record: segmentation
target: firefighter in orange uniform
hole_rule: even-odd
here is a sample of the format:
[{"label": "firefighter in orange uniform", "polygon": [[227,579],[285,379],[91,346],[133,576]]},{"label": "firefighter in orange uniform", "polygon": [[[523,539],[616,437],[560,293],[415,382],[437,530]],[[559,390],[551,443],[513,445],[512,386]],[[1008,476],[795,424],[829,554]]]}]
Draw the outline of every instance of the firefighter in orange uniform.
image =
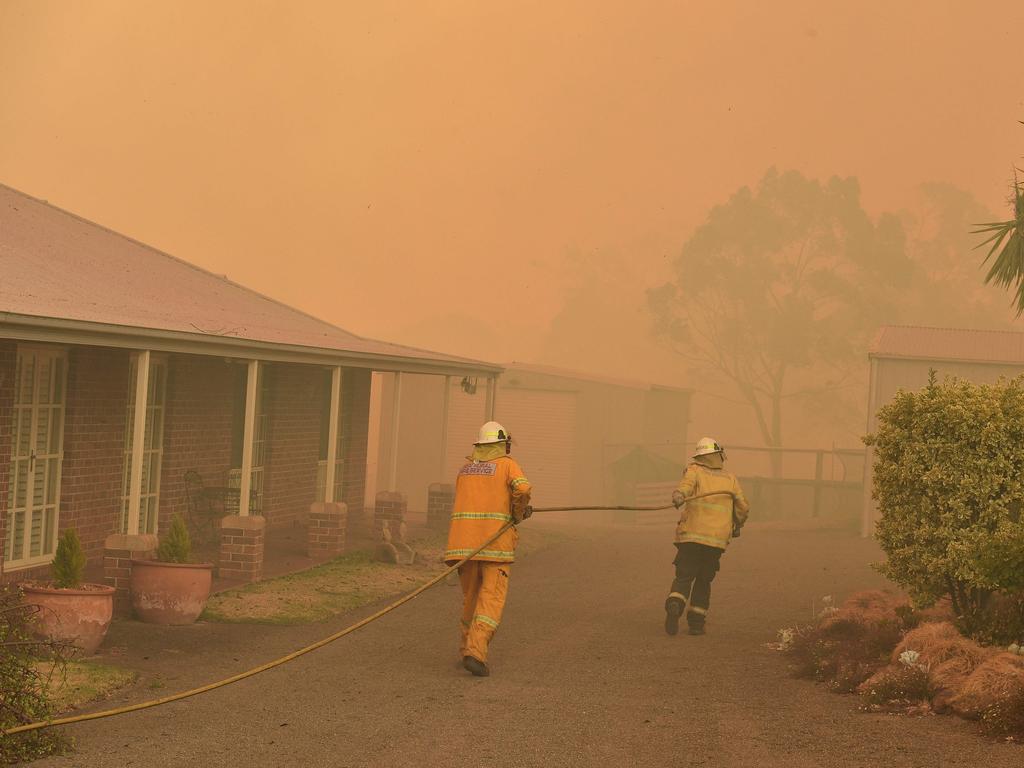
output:
[{"label": "firefighter in orange uniform", "polygon": [[[458,474],[445,559],[450,566],[473,552],[510,521],[520,522],[533,512],[529,506],[531,486],[517,462],[509,456],[511,441],[509,433],[497,422],[491,421],[482,426],[472,455]],[[488,676],[487,653],[489,643],[499,625],[507,594],[510,569],[519,532],[513,527],[461,567],[459,573],[464,599],[462,616],[460,653],[464,668],[476,676]]]}]

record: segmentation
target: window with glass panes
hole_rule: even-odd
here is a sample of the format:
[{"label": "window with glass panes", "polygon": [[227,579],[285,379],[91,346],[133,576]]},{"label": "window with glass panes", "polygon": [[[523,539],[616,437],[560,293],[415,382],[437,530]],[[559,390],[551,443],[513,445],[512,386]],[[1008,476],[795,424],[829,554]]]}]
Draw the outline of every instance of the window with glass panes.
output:
[{"label": "window with glass panes", "polygon": [[64,350],[45,348],[20,347],[17,352],[12,428],[12,447],[9,481],[7,530],[4,555],[6,571],[51,561],[56,548],[63,452],[67,356]]}]

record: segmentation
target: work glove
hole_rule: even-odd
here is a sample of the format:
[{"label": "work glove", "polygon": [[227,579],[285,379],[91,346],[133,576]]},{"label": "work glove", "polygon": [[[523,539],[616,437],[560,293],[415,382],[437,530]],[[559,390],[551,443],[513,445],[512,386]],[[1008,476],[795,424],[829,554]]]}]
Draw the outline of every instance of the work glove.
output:
[{"label": "work glove", "polygon": [[532,506],[526,505],[521,507],[517,506],[512,509],[512,515],[514,523],[518,524],[532,515],[533,511]]},{"label": "work glove", "polygon": [[685,500],[683,495],[681,491],[675,490],[672,495],[672,503],[675,508],[678,509],[684,504]]},{"label": "work glove", "polygon": [[741,531],[741,526],[735,524],[732,531],[732,538],[736,538],[740,537]]}]

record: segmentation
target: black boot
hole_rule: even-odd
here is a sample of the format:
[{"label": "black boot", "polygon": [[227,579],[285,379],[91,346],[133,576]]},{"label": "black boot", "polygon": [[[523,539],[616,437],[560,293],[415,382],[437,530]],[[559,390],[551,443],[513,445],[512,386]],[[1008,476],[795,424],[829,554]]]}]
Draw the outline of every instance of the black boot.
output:
[{"label": "black boot", "polygon": [[489,669],[486,664],[471,656],[465,656],[463,659],[463,666],[467,671],[471,672],[474,676],[483,677],[489,676]]},{"label": "black boot", "polygon": [[665,605],[666,614],[665,623],[665,629],[668,635],[673,636],[678,634],[679,621],[683,611],[683,605],[679,600],[673,599],[668,599]]}]

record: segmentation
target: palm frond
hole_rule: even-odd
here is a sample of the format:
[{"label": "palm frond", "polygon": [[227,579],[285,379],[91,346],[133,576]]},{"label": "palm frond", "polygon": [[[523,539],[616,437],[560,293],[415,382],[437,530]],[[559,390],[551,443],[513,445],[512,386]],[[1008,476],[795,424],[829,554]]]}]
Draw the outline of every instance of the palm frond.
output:
[{"label": "palm frond", "polygon": [[1024,184],[1015,181],[1013,204],[1015,217],[1011,220],[981,224],[972,234],[989,235],[975,247],[981,248],[989,245],[983,264],[992,263],[985,279],[985,284],[994,284],[1014,291],[1014,302],[1018,318],[1024,314]]}]

